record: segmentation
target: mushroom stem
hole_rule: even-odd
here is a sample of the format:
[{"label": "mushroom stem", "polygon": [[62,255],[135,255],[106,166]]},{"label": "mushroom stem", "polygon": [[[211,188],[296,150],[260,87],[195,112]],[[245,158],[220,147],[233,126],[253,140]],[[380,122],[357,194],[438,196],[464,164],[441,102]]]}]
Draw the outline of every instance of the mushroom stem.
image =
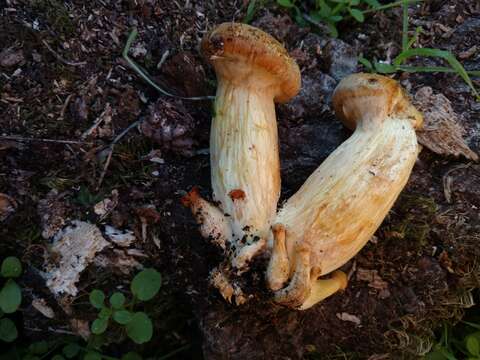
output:
[{"label": "mushroom stem", "polygon": [[[280,168],[278,150],[278,138],[274,102],[285,102],[298,93],[300,86],[300,69],[280,43],[264,32],[247,24],[223,23],[207,34],[201,43],[202,53],[215,68],[218,84],[211,130],[210,143],[211,170],[213,198],[218,204],[218,209],[207,203],[187,202],[201,226],[203,236],[211,236],[212,230],[221,234],[226,260],[212,278],[223,281],[212,281],[226,299],[235,296],[236,303],[243,302],[244,297],[240,298],[241,290],[228,282],[231,270],[238,275],[248,270],[248,263],[264,249],[276,211],[280,190]],[[237,289],[232,294],[231,289]]]},{"label": "mushroom stem", "polygon": [[[414,129],[422,123],[422,117],[408,101],[401,88],[395,81],[378,75],[356,74],[341,81],[334,94],[334,105],[336,113],[347,126],[355,129],[354,134],[331,154],[288,201],[278,214],[276,221],[286,227],[286,251],[292,274],[289,289],[298,276],[295,266],[299,245],[306,243],[311,245],[310,262],[312,271],[320,275],[325,275],[346,263],[364,246],[378,228],[407,182],[420,149]],[[285,255],[275,253],[284,250],[274,247],[267,274],[267,284],[276,284],[282,280],[272,269],[278,266],[277,259]],[[312,299],[304,301],[299,308],[303,309],[324,297],[316,294]],[[289,305],[295,302],[282,296],[282,290],[278,290],[276,298],[281,303]],[[316,290],[308,288],[309,293],[330,294],[329,290],[320,293],[318,289],[322,281],[315,284]],[[297,299],[306,299],[305,290]]]},{"label": "mushroom stem", "polygon": [[242,240],[249,244],[266,237],[268,233],[275,214],[280,188],[277,130],[272,90],[251,84],[235,84],[234,82],[222,79],[219,83],[215,105],[215,116],[212,122],[210,144],[212,184],[214,200],[219,202],[224,213],[228,214],[234,241]]}]

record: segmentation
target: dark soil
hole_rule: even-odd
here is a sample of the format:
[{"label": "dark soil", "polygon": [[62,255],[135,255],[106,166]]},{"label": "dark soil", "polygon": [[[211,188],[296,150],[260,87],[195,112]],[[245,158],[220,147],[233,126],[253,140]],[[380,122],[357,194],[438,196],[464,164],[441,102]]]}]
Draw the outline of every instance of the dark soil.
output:
[{"label": "dark soil", "polygon": [[[54,299],[40,274],[48,260],[49,230],[54,232],[71,220],[78,219],[135,231],[137,242],[132,246],[144,254],[133,258],[144,265],[156,267],[165,278],[162,294],[145,308],[155,321],[155,340],[137,350],[145,355],[160,356],[189,343],[190,348],[174,357],[218,359],[301,359],[309,356],[324,359],[344,354],[348,358],[411,358],[429,349],[433,329],[444,319],[460,319],[464,307],[473,304],[468,291],[478,286],[480,226],[480,166],[458,159],[441,157],[426,150],[422,152],[407,186],[374,238],[344,269],[352,274],[347,290],[302,313],[273,305],[268,294],[253,292],[263,285],[264,263],[260,259],[245,282],[256,296],[241,308],[226,303],[208,284],[208,272],[221,261],[220,253],[201,238],[191,214],[179,203],[182,195],[196,185],[207,199],[211,193],[208,148],[211,102],[180,100],[161,96],[134,74],[120,55],[131,28],[136,26],[140,33],[130,53],[164,88],[183,96],[214,95],[216,76],[199,54],[197,45],[205,32],[220,23],[244,18],[246,1],[195,1],[137,0],[114,1],[0,0],[0,134],[23,137],[23,141],[0,138],[0,191],[15,199],[19,207],[0,227],[0,259],[11,254],[20,257],[27,268],[20,280],[24,298],[21,310],[16,317],[23,342],[58,336],[59,331],[74,331],[70,319],[93,320],[95,313],[87,301],[88,293],[96,287],[110,294],[118,288],[127,289],[135,270],[121,269],[117,253],[109,248],[102,255],[111,260],[106,266],[91,264],[80,278],[78,297]],[[363,24],[348,23],[340,27],[340,39],[333,39],[316,28],[299,28],[284,11],[271,4],[256,13],[253,23],[280,39],[302,67],[303,89],[292,102],[277,107],[282,165],[282,199],[286,199],[298,189],[306,178],[349,134],[334,117],[329,105],[332,91],[341,77],[361,69],[354,60],[356,55],[381,59],[397,55],[401,42],[401,8],[369,16]],[[477,44],[480,31],[480,3],[472,0],[451,1],[433,0],[411,9],[410,28],[422,25],[421,46],[448,49],[461,59],[467,69],[480,69],[480,49],[468,53]],[[452,74],[398,74],[396,78],[412,93],[426,84],[450,99],[472,150],[480,152],[480,107],[460,78]],[[118,191],[118,206],[104,219],[94,213],[93,205],[111,195],[113,189]],[[138,119],[144,121],[116,144],[103,181],[102,176],[108,154],[105,149],[120,132]],[[113,343],[106,352],[114,356],[135,347],[112,332],[107,340]],[[48,320],[30,305],[35,298],[44,298],[57,315]],[[444,65],[436,59],[418,59],[415,64]],[[102,116],[104,121],[89,136],[81,137]],[[76,143],[45,142],[33,139],[72,140]],[[147,223],[146,239],[142,239],[142,217]],[[166,58],[158,71],[157,66],[166,53]]]}]

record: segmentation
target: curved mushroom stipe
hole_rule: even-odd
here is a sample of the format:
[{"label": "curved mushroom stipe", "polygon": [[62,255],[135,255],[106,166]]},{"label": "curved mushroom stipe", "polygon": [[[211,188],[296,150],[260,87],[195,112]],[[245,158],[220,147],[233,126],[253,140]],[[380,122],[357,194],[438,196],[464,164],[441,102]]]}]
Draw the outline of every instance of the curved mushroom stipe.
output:
[{"label": "curved mushroom stipe", "polygon": [[202,235],[208,237],[218,235],[219,242],[229,255],[229,268],[233,269],[239,274],[248,270],[248,263],[265,249],[271,226],[276,213],[280,190],[280,169],[277,128],[274,102],[285,102],[300,91],[300,72],[298,66],[279,42],[269,35],[258,29],[245,24],[233,23],[223,23],[205,36],[201,44],[202,53],[215,69],[218,82],[210,139],[211,174],[214,201],[219,204],[217,209],[200,198],[191,196],[187,202],[201,226]]},{"label": "curved mushroom stipe", "polygon": [[[407,182],[420,150],[414,129],[422,125],[423,117],[412,105],[398,82],[384,76],[369,74],[354,74],[342,80],[334,92],[333,101],[335,112],[345,125],[355,130],[352,136],[334,151],[316,170],[286,203],[277,215],[276,222],[285,227],[285,246],[274,245],[267,272],[267,284],[275,293],[275,300],[287,306],[305,309],[345,286],[345,278],[337,274],[328,280],[316,279],[319,275],[325,275],[340,267],[357,254],[378,228]],[[299,251],[304,243],[310,245],[309,265],[305,260],[305,255]],[[288,282],[284,274],[285,259],[289,260],[289,284],[283,289],[278,290]],[[307,289],[308,277],[313,279]],[[310,270],[307,276],[308,265]]]},{"label": "curved mushroom stipe", "polygon": [[338,270],[333,272],[331,278],[327,279],[319,279],[313,280],[311,285],[310,294],[307,299],[303,302],[299,308],[299,310],[305,310],[311,307],[317,303],[332,295],[337,292],[345,289],[347,285],[348,281],[347,276],[344,272]]}]

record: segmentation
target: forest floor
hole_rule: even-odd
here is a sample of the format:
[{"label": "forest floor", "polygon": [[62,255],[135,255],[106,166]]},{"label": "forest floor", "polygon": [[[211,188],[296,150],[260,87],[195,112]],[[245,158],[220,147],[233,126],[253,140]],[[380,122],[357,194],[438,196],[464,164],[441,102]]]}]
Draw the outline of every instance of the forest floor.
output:
[{"label": "forest floor", "polygon": [[[220,254],[203,240],[189,211],[179,201],[185,192],[198,185],[205,198],[211,198],[208,145],[212,101],[190,101],[161,96],[132,71],[121,55],[132,27],[140,32],[129,54],[164,88],[183,97],[215,94],[215,73],[199,53],[199,42],[208,30],[225,21],[243,21],[248,3],[241,1],[98,0],[94,1],[0,0],[0,192],[9,196],[15,208],[0,224],[0,259],[13,255],[21,259],[25,270],[19,281],[24,293],[21,309],[13,317],[20,331],[20,344],[78,334],[88,337],[88,325],[97,315],[87,299],[92,288],[102,289],[107,295],[119,290],[128,293],[128,283],[141,266],[158,268],[164,278],[161,293],[144,307],[154,320],[154,339],[139,347],[114,330],[106,333],[104,353],[117,357],[130,350],[158,358],[185,345],[189,346],[173,358],[198,359],[301,359],[309,356],[321,359],[338,356],[363,359],[412,358],[430,348],[433,331],[443,320],[456,321],[473,302],[471,290],[479,287],[480,229],[480,166],[463,158],[445,157],[423,149],[404,191],[372,241],[343,268],[351,275],[347,290],[302,313],[274,305],[267,294],[257,295],[241,308],[226,303],[208,284],[208,272],[220,262]],[[389,60],[401,49],[402,10],[398,7],[366,17],[365,22],[341,24],[337,40],[316,27],[299,27],[284,9],[269,3],[256,12],[251,22],[283,42],[302,69],[303,90],[292,102],[277,107],[282,177],[282,201],[294,193],[311,172],[350,135],[334,117],[330,102],[331,94],[341,77],[362,69],[356,58]],[[410,8],[410,28],[423,27],[416,46],[446,49],[455,54],[467,70],[480,69],[480,3],[472,0],[431,0]],[[75,219],[95,224],[105,235],[108,226],[133,232],[136,240],[125,248],[111,241],[82,272],[75,296],[53,295],[42,274],[57,261],[51,250],[53,236]],[[410,94],[427,85],[450,100],[471,150],[480,152],[480,106],[465,83],[455,74],[437,73],[395,74]],[[247,282],[253,288],[262,284],[264,264],[260,260]],[[52,318],[45,317],[31,302],[40,299],[55,312]],[[142,124],[134,127],[111,148],[114,138],[139,119]],[[438,59],[417,59],[411,64],[444,65]],[[107,211],[94,206],[107,198]]]}]

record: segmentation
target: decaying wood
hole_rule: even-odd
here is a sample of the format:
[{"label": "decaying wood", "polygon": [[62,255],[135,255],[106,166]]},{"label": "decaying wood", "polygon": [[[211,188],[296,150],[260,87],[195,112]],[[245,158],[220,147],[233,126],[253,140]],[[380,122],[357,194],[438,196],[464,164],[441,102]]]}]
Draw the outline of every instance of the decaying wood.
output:
[{"label": "decaying wood", "polygon": [[423,129],[417,132],[418,141],[430,150],[441,155],[451,155],[457,157],[461,156],[474,161],[478,161],[479,157],[475,152],[471,150],[463,138],[465,130],[458,121],[459,117],[452,108],[451,103],[443,94],[434,94],[431,87],[422,87],[416,93],[413,101],[415,105],[424,115],[424,125]]},{"label": "decaying wood", "polygon": [[103,237],[99,229],[94,225],[84,221],[74,220],[72,225],[65,228],[58,233],[55,237],[51,252],[57,263],[58,264],[47,272],[47,285],[54,294],[58,295],[62,294],[75,296],[78,291],[75,285],[78,281],[81,273],[94,258],[96,253],[101,251],[109,244]]}]

